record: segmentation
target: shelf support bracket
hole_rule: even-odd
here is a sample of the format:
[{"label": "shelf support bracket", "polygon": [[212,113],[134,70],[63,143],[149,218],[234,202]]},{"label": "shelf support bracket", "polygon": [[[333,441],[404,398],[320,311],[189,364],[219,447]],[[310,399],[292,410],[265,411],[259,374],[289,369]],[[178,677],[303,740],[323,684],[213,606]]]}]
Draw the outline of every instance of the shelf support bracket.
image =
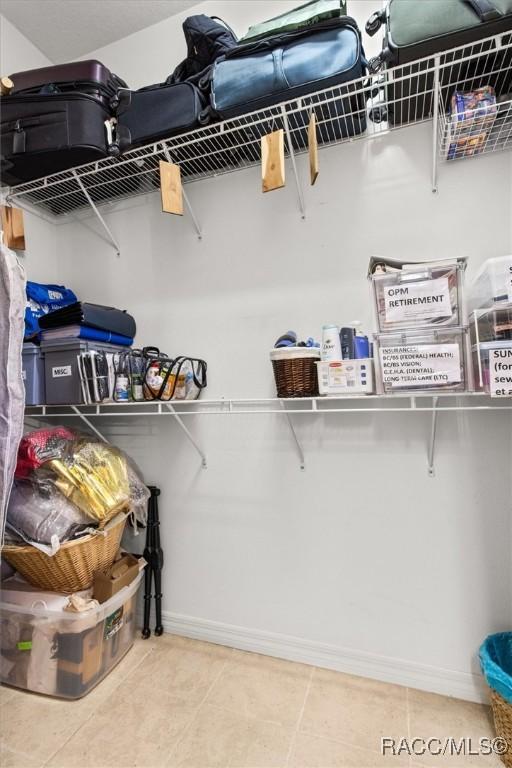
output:
[{"label": "shelf support bracket", "polygon": [[108,442],[102,434],[92,423],[85,415],[78,410],[77,406],[71,406],[72,410],[100,440],[104,442]]},{"label": "shelf support bracket", "polygon": [[179,415],[175,410],[173,406],[167,403],[163,403],[166,408],[173,416],[201,458],[201,464],[203,469],[207,469],[207,459],[205,454]]},{"label": "shelf support bracket", "polygon": [[116,251],[117,256],[120,256],[120,247],[114,236],[98,209],[75,169],[72,169],[72,173],[77,183],[99,221],[107,234],[110,243]]},{"label": "shelf support bracket", "polygon": [[436,433],[437,429],[438,403],[439,398],[434,396],[432,405],[431,428],[428,458],[428,473],[429,477],[435,477],[434,463],[435,449]]},{"label": "shelf support bracket", "polygon": [[286,135],[288,148],[298,195],[299,205],[302,219],[306,218],[304,197],[298,173],[297,165],[290,132],[287,113],[284,104],[281,108],[282,117]]},{"label": "shelf support bracket", "polygon": [[[202,240],[202,230],[198,220],[194,212],[187,194],[186,193],[183,184],[182,186],[182,193],[183,199],[190,215],[199,240]],[[162,146],[164,154],[168,163],[173,164],[173,161],[170,153],[166,145],[164,143]]]},{"label": "shelf support bracket", "polygon": [[439,119],[440,85],[440,57],[436,55],[435,60],[434,83],[433,100],[434,98],[433,111],[433,123],[432,146],[432,192],[437,194],[438,188],[438,141]]},{"label": "shelf support bracket", "polygon": [[286,418],[288,425],[296,446],[299,455],[300,465],[300,469],[305,471],[305,459],[303,450],[300,442],[298,438],[290,416],[287,412],[284,403],[280,400],[280,406]]}]

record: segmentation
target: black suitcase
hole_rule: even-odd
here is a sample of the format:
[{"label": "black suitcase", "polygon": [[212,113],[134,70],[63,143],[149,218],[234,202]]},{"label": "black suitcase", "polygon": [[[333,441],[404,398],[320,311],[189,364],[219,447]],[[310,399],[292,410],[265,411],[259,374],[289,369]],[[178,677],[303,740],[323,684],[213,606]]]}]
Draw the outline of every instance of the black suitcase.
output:
[{"label": "black suitcase", "polygon": [[1,179],[3,184],[11,185],[34,180],[76,166],[101,159],[107,155],[108,147],[106,123],[110,122],[110,113],[94,96],[78,93],[46,95],[24,95],[1,97],[0,104]]},{"label": "black suitcase", "polygon": [[108,109],[115,109],[117,105],[117,96],[119,88],[127,88],[126,83],[97,60],[87,60],[24,71],[12,74],[10,78],[14,85],[11,95],[30,94],[51,94],[75,92],[85,93],[95,97]]},{"label": "black suitcase", "polygon": [[117,144],[110,148],[114,155],[129,148],[158,141],[192,129],[198,125],[198,119],[204,104],[204,99],[200,90],[190,82],[182,82],[168,85],[164,83],[146,87],[135,91],[120,91],[121,107],[117,122]]},{"label": "black suitcase", "polygon": [[[398,67],[396,74],[387,82],[384,106],[371,108],[370,116],[376,123],[386,119],[391,125],[399,125],[431,117],[434,108],[433,97],[434,79],[433,56],[440,54],[440,84],[444,109],[448,109],[454,90],[472,90],[490,84],[498,95],[509,91],[512,83],[512,49],[501,49],[494,39],[485,39],[512,31],[512,0],[422,0],[418,3],[407,0],[389,0],[386,8],[375,12],[366,23],[366,31],[372,37],[383,24],[385,29],[382,53],[370,61],[370,71],[375,74],[383,65],[387,69]],[[450,52],[454,48],[460,48],[455,52]],[[462,60],[471,57],[469,61]]]}]

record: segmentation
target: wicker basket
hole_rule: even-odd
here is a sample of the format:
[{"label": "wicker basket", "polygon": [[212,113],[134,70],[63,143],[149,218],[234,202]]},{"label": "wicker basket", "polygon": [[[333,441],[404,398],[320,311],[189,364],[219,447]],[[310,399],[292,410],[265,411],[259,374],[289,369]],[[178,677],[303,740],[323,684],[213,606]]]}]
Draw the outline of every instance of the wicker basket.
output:
[{"label": "wicker basket", "polygon": [[49,556],[32,546],[4,545],[2,549],[2,556],[29,582],[36,587],[58,592],[71,593],[88,588],[92,585],[94,572],[111,567],[118,549],[126,521],[126,514],[122,513],[112,520],[104,529],[104,533],[90,534],[63,544],[54,556]]},{"label": "wicker basket", "polygon": [[496,735],[506,741],[508,745],[508,749],[506,753],[499,756],[507,768],[512,768],[512,704],[508,703],[501,695],[496,692],[491,690],[491,699]]},{"label": "wicker basket", "polygon": [[321,358],[319,348],[291,347],[282,349],[275,349],[271,351],[270,356],[272,362],[278,397],[282,398],[299,397],[309,397],[318,395],[318,382],[316,362]]}]

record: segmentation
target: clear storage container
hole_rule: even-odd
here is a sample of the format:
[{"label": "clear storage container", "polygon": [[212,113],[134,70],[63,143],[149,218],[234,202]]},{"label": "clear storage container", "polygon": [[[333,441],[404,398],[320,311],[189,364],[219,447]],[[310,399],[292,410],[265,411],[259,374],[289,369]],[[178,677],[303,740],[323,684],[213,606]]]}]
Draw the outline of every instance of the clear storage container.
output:
[{"label": "clear storage container", "polygon": [[507,303],[495,304],[493,309],[485,310],[476,310],[471,314],[469,327],[470,329],[471,343],[498,341],[508,341],[512,340],[512,303]]},{"label": "clear storage container", "polygon": [[[484,342],[472,346],[473,373],[475,390],[495,394],[497,389],[501,389],[512,390],[512,340],[506,341],[496,341]],[[497,382],[491,375],[491,356],[496,349],[499,357],[498,362],[501,363],[499,374],[499,379]]]},{"label": "clear storage container", "polygon": [[450,262],[436,262],[413,265],[405,265],[402,269],[371,274],[378,327],[380,332],[392,332],[400,329],[444,326],[459,326],[464,324],[462,291],[465,260]]},{"label": "clear storage container", "polygon": [[379,367],[379,382],[384,393],[431,391],[464,391],[466,387],[465,365],[466,331],[461,328],[430,331],[406,331],[394,334],[379,334],[375,337]]},{"label": "clear storage container", "polygon": [[496,304],[512,302],[512,255],[488,259],[483,265],[474,279],[468,292],[468,308],[471,312],[475,309],[490,307]]},{"label": "clear storage container", "polygon": [[22,354],[22,373],[25,389],[25,405],[40,405],[45,404],[45,383],[44,354],[40,346],[30,343],[24,343]]},{"label": "clear storage container", "polygon": [[76,699],[85,695],[103,679],[123,657],[133,644],[136,625],[136,595],[143,575],[141,571],[131,584],[121,590],[108,601],[91,610],[81,613],[68,612],[59,608],[59,602],[33,588],[34,600],[23,600],[24,604],[13,595],[9,597],[9,581],[3,582],[0,606],[0,679],[3,683],[27,690],[63,698]]},{"label": "clear storage container", "polygon": [[374,391],[373,359],[346,359],[337,361],[320,361],[316,363],[320,395],[372,394]]}]

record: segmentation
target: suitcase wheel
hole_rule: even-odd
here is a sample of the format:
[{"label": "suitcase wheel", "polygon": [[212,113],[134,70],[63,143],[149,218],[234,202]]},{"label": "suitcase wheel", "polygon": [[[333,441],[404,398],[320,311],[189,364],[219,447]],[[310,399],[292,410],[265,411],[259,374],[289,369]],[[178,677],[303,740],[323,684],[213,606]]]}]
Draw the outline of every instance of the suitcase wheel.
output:
[{"label": "suitcase wheel", "polygon": [[374,12],[366,22],[365,29],[367,33],[370,37],[374,36],[384,22],[386,17],[386,13],[385,9]]},{"label": "suitcase wheel", "polygon": [[372,75],[377,74],[380,70],[384,61],[381,53],[380,55],[369,59],[368,64],[368,72]]},{"label": "suitcase wheel", "polygon": [[369,117],[371,121],[378,124],[384,122],[388,120],[388,114],[386,106],[377,106],[370,109],[369,113]]},{"label": "suitcase wheel", "polygon": [[205,126],[209,124],[212,118],[211,111],[209,107],[207,107],[201,111],[198,116],[198,121],[201,126]]}]

